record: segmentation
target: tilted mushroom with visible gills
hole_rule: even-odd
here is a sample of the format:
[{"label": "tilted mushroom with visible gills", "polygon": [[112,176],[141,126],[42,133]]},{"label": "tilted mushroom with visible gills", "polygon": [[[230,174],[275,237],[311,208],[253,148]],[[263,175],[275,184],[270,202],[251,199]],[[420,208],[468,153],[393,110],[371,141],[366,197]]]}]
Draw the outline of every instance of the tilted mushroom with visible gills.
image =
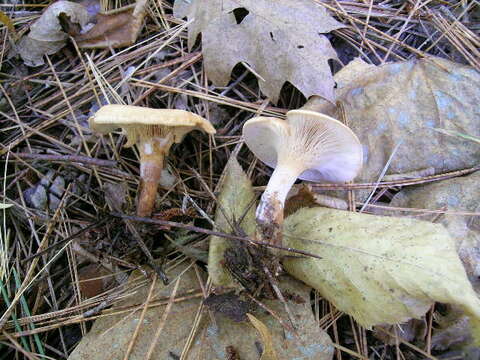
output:
[{"label": "tilted mushroom with visible gills", "polygon": [[260,234],[265,240],[275,243],[281,242],[281,226],[283,222],[283,207],[288,193],[297,178],[315,182],[346,182],[352,180],[357,174],[361,168],[363,159],[362,147],[356,135],[346,126],[340,122],[326,115],[313,111],[300,109],[289,111],[286,115],[286,120],[270,117],[258,117],[248,120],[243,126],[243,136],[248,147],[262,162],[275,169],[261,198],[260,203],[256,211],[256,221],[259,226]]},{"label": "tilted mushroom with visible gills", "polygon": [[141,181],[137,209],[137,216],[150,216],[153,210],[162,170],[164,166],[164,159],[173,143],[180,143],[188,132],[195,130],[201,130],[213,135],[216,131],[209,121],[195,114],[183,110],[161,109],[155,109],[143,107],[126,105],[105,105],[97,111],[95,115],[89,119],[90,127],[95,131],[105,134],[122,128],[127,138],[126,148],[136,144],[140,154],[140,175]]}]

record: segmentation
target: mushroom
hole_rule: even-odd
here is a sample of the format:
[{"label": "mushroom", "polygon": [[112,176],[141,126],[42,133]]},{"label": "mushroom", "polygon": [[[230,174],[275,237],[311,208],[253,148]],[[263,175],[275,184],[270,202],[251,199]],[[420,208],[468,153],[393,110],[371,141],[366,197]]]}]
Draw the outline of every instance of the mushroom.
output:
[{"label": "mushroom", "polygon": [[288,111],[286,121],[271,117],[256,117],[249,120],[244,124],[243,133],[246,144],[257,157],[267,165],[275,169],[262,196],[256,211],[256,218],[260,237],[277,245],[281,245],[281,228],[283,221],[283,211],[285,200],[289,191],[297,178],[315,182],[346,182],[352,180],[359,171],[362,165],[362,147],[356,135],[346,126],[337,120],[321,113],[304,109]]},{"label": "mushroom", "polygon": [[137,211],[138,216],[150,216],[153,210],[159,182],[164,164],[164,159],[173,143],[180,143],[188,132],[195,130],[201,130],[214,135],[215,130],[209,121],[193,113],[181,110],[161,109],[153,109],[144,107],[125,105],[106,105],[99,109],[94,116],[89,119],[89,125],[95,131],[105,134],[122,128],[127,138],[126,148],[136,144],[140,154],[140,176],[141,180],[138,200]]}]

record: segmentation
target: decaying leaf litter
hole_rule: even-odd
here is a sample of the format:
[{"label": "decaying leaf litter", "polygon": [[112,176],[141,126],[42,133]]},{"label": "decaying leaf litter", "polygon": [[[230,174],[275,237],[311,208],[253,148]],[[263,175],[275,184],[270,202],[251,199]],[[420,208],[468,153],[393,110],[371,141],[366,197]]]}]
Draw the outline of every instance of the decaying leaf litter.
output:
[{"label": "decaying leaf litter", "polygon": [[[40,13],[30,5],[5,11],[16,28],[16,36],[3,29],[1,108],[4,124],[1,142],[6,174],[4,195],[6,220],[2,233],[2,289],[6,289],[2,336],[8,355],[27,352],[65,358],[92,323],[84,318],[121,311],[121,300],[133,296],[136,286],[123,280],[135,268],[147,275],[149,261],[138,247],[138,233],[153,257],[174,262],[199,259],[197,265],[205,265],[209,239],[197,231],[210,228],[244,238],[243,217],[227,219],[223,227],[214,228],[220,213],[222,175],[234,152],[259,194],[271,170],[257,161],[240,141],[242,123],[254,115],[283,117],[285,111],[299,108],[306,100],[284,80],[293,84],[306,95],[332,96],[334,81],[312,81],[328,70],[325,58],[317,57],[322,65],[309,72],[300,53],[323,48],[330,59],[338,57],[344,65],[358,55],[369,66],[357,60],[335,75],[337,108],[318,100],[320,109],[349,125],[365,145],[367,157],[362,175],[351,185],[312,185],[314,191],[346,198],[350,209],[399,215],[387,206],[400,185],[431,183],[440,185],[447,179],[474,172],[478,167],[479,146],[465,137],[478,137],[478,66],[475,3],[325,3],[301,1],[297,8],[282,1],[277,9],[263,7],[265,2],[236,2],[211,1],[208,13],[176,3],[189,22],[173,17],[171,2],[149,3],[145,24],[132,47],[80,52],[70,41],[60,52],[43,58],[46,65],[29,69],[13,54],[13,39],[25,35]],[[134,213],[138,175],[138,157],[136,151],[122,148],[124,140],[121,134],[101,138],[89,131],[87,120],[105,102],[190,110],[210,120],[218,131],[213,140],[192,132],[184,143],[174,148],[167,167],[172,185],[160,191],[154,216],[159,225],[137,225],[138,231],[117,218],[95,227],[111,211]],[[445,305],[437,304],[426,316],[427,329],[423,336],[405,342],[393,327],[394,346],[387,347],[334,307],[336,297],[319,294],[327,298],[314,302],[314,312],[319,328],[328,331],[340,358],[435,357],[456,352],[474,355],[474,350],[439,341],[441,328],[448,332],[448,322],[439,319],[452,313]],[[82,299],[82,269],[93,263],[107,269],[116,284],[97,298]],[[476,209],[460,200],[453,204],[414,203],[416,214],[433,215],[433,222],[443,222],[441,216],[468,212],[466,221],[475,235]],[[195,309],[182,352],[204,337],[199,322],[220,317],[215,311]],[[293,20],[306,9],[324,9],[312,12],[303,34],[298,26],[284,36],[291,23],[282,29],[274,20],[270,29],[261,15],[266,8],[273,19]],[[175,282],[173,276],[165,304],[171,313],[162,311],[155,329],[167,332],[165,325],[183,298],[177,293],[168,306]],[[198,269],[190,287],[199,289],[198,297],[206,297],[213,289]],[[316,33],[312,25],[315,15],[334,24]],[[141,338],[130,335],[127,343],[135,353]],[[272,75],[272,67],[261,69],[266,57],[281,70]],[[467,247],[460,258],[468,262],[476,247]],[[276,40],[281,44],[264,43],[263,52],[255,52],[253,44]],[[70,242],[59,243],[89,225],[93,225]],[[289,308],[275,312],[282,321],[288,321]],[[193,43],[191,31],[202,31],[202,42]],[[213,42],[220,28],[229,36]],[[222,350],[230,356],[236,349],[224,344]],[[284,57],[273,54],[297,45]],[[241,46],[246,31],[254,41]],[[140,319],[145,303],[131,316]],[[43,249],[49,249],[39,257],[30,257]],[[456,227],[446,224],[453,238]],[[460,134],[464,136],[445,136],[445,131]],[[267,337],[253,334],[260,343]],[[125,39],[133,34],[124,28]],[[212,67],[218,66],[218,74],[212,74]],[[441,57],[420,59],[428,54]],[[229,72],[233,67],[232,80],[228,83]],[[151,283],[144,277],[142,281],[150,288]],[[335,72],[342,66],[332,63]],[[432,300],[448,301],[443,296]],[[353,258],[346,266],[355,266]],[[245,50],[231,53],[231,48]],[[56,249],[47,247],[58,242]]]}]

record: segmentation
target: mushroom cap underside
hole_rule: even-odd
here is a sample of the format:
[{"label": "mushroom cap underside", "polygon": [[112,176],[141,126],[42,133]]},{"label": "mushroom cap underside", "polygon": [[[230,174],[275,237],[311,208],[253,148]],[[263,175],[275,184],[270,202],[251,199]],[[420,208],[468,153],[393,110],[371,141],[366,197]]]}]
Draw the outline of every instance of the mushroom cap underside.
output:
[{"label": "mushroom cap underside", "polygon": [[287,112],[287,120],[269,117],[258,117],[248,120],[243,127],[243,134],[247,145],[254,154],[263,162],[274,169],[279,161],[284,166],[290,166],[304,169],[299,176],[300,179],[317,182],[323,181],[328,182],[344,182],[352,180],[361,169],[363,158],[362,147],[356,135],[346,126],[337,120],[320,113],[304,110],[295,110]]},{"label": "mushroom cap underside", "polygon": [[151,129],[153,126],[170,127],[174,128],[177,127],[198,129],[213,135],[216,131],[209,121],[200,116],[184,110],[168,109],[155,109],[137,106],[112,104],[101,107],[94,116],[89,119],[90,127],[97,132],[106,133],[114,131],[119,128],[132,127],[138,126],[140,128],[144,126]]}]

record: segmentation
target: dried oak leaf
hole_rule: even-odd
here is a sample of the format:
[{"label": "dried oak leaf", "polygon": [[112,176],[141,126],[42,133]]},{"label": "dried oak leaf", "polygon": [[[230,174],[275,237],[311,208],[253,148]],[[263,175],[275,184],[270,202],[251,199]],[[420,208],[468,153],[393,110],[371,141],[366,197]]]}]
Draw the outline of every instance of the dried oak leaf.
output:
[{"label": "dried oak leaf", "polygon": [[44,64],[43,55],[50,55],[55,53],[64,47],[68,38],[68,34],[63,31],[59,17],[63,15],[68,18],[71,23],[77,24],[82,28],[88,23],[89,15],[86,9],[82,5],[68,1],[57,1],[46,8],[40,18],[31,25],[29,33],[21,39],[17,45],[17,49],[25,64],[29,66],[40,66]]},{"label": "dried oak leaf", "polygon": [[147,0],[137,0],[134,6],[129,6],[115,10],[105,14],[99,13],[96,17],[96,24],[87,32],[78,34],[74,36],[80,48],[91,48],[120,47],[132,45],[136,40],[141,29],[146,12],[146,6]]},{"label": "dried oak leaf", "polygon": [[113,10],[104,14],[98,12],[98,1],[85,1],[80,4],[67,1],[58,1],[49,6],[42,15],[30,28],[30,32],[19,41],[17,48],[21,57],[27,66],[40,66],[44,64],[43,56],[54,54],[64,47],[69,36],[73,36],[80,48],[98,48],[127,46],[134,43],[141,29],[146,11],[146,0],[137,0],[136,4]]},{"label": "dried oak leaf", "polygon": [[[202,43],[205,69],[209,78],[215,85],[224,86],[228,83],[233,66],[244,61],[260,76],[259,84],[260,90],[276,104],[283,84],[287,81],[297,87],[305,96],[318,95],[330,100],[334,99],[334,83],[328,62],[331,59],[338,59],[336,54],[325,34],[344,26],[328,14],[325,8],[309,0],[277,0],[273,2],[269,0],[213,0],[206,2],[198,0],[176,0],[174,6],[174,15],[179,18],[187,17],[192,23],[189,28],[188,40],[189,48],[193,47],[198,35],[202,32]],[[235,10],[247,15],[237,23]]]}]

